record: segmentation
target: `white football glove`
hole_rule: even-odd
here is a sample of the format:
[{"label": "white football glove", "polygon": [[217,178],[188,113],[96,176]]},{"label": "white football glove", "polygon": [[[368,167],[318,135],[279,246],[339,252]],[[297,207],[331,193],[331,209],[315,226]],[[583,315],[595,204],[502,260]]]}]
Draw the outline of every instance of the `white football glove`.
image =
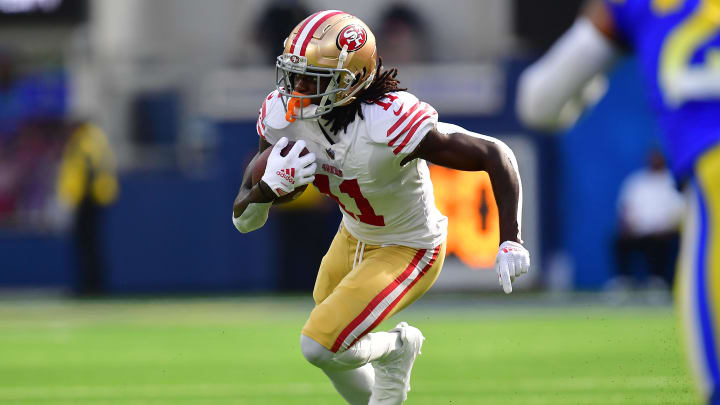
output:
[{"label": "white football glove", "polygon": [[300,153],[306,146],[305,141],[300,140],[295,143],[286,156],[281,156],[281,151],[289,142],[286,137],[283,137],[277,141],[268,157],[264,174],[261,180],[265,182],[278,197],[292,192],[297,187],[311,183],[313,181],[316,168],[316,156],[312,152],[300,157]]},{"label": "white football glove", "polygon": [[499,278],[499,282],[506,294],[512,293],[512,282],[517,277],[528,272],[530,265],[530,259],[529,252],[521,244],[511,241],[505,241],[500,245],[494,266]]}]

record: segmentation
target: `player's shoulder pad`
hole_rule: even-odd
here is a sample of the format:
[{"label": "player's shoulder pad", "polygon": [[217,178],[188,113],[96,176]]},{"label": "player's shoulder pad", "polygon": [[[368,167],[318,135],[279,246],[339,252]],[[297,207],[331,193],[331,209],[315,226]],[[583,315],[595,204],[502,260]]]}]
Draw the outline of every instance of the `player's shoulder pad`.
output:
[{"label": "player's shoulder pad", "polygon": [[282,129],[286,127],[290,124],[285,118],[285,108],[281,96],[277,90],[274,90],[265,98],[259,110],[259,114],[256,127],[259,136],[264,139],[268,128],[275,129]]},{"label": "player's shoulder pad", "polygon": [[366,119],[372,141],[387,144],[392,150],[395,155],[412,151],[419,141],[426,133],[429,127],[434,127],[438,121],[438,115],[435,109],[427,103],[421,101],[411,93],[402,91],[388,93],[382,98],[367,106],[363,112]]}]

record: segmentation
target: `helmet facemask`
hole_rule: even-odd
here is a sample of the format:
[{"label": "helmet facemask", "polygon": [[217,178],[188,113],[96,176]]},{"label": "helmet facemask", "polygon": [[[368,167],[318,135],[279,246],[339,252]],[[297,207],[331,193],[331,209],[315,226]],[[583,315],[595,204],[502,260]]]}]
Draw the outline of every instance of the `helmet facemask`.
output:
[{"label": "helmet facemask", "polygon": [[[347,57],[347,51],[343,49],[338,59],[338,66],[334,68],[307,66],[307,57],[290,54],[283,54],[278,56],[276,64],[276,85],[278,92],[282,95],[281,99],[287,112],[288,106],[285,98],[299,98],[299,105],[306,105],[306,100],[322,98],[314,113],[308,114],[301,108],[295,118],[302,120],[315,119],[331,111],[334,107],[347,104],[358,89],[338,100],[339,94],[348,92],[356,81],[355,74],[342,66]],[[317,84],[315,94],[302,94],[294,91],[293,78],[297,74],[313,77]],[[324,90],[319,86],[322,78],[330,78],[328,85]]]}]

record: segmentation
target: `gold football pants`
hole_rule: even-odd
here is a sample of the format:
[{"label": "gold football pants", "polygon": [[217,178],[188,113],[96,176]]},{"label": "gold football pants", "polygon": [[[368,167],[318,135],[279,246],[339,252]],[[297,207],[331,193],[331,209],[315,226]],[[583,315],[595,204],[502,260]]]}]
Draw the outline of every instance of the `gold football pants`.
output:
[{"label": "gold football pants", "polygon": [[415,301],[428,291],[439,275],[445,257],[445,242],[433,249],[416,249],[404,246],[381,246],[360,244],[345,228],[341,227],[321,263],[313,293],[316,305],[301,332],[334,352],[345,349],[372,330],[385,319],[395,314]]}]

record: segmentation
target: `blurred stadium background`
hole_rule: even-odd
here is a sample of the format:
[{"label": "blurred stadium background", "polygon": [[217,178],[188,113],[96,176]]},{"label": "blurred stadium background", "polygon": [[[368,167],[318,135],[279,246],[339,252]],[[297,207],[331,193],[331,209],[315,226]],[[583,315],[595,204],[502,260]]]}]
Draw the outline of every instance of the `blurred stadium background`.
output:
[{"label": "blurred stadium background", "polygon": [[[517,152],[524,188],[523,235],[534,261],[531,276],[520,281],[513,296],[501,297],[492,265],[497,245],[497,214],[487,176],[432,169],[439,208],[450,217],[449,258],[435,288],[406,314],[429,336],[426,352],[418,363],[409,404],[691,404],[695,400],[681,350],[668,287],[616,291],[611,284],[618,272],[613,249],[619,231],[616,204],[623,179],[645,165],[649,150],[657,146],[656,132],[632,57],[619,61],[604,87],[605,97],[562,138],[533,133],[520,125],[513,111],[517,76],[571,24],[582,1],[465,0],[439,1],[219,0],[0,0],[0,403],[171,403],[338,404],[340,400],[320,372],[304,364],[298,349],[298,333],[312,304],[310,294],[319,262],[341,219],[336,207],[309,189],[297,203],[275,208],[265,228],[244,236],[235,230],[229,216],[244,168],[257,149],[256,121],[260,102],[274,86],[274,61],[290,28],[317,9],[336,8],[356,14],[373,28],[386,66],[398,66],[401,83],[440,112],[440,120],[503,139]],[[648,278],[643,262],[633,261],[640,281]]]}]

